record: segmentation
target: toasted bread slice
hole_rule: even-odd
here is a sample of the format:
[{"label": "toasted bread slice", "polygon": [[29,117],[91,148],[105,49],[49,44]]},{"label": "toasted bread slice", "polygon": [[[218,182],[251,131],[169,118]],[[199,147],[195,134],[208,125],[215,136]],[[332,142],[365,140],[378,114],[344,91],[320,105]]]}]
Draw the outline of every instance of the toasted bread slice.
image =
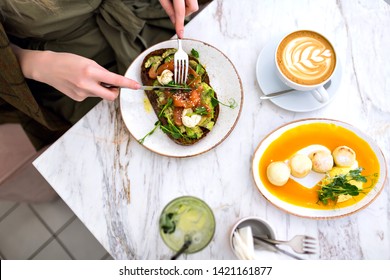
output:
[{"label": "toasted bread slice", "polygon": [[[190,66],[188,79],[186,87],[192,88],[188,91],[175,90],[173,82],[166,84],[161,84],[161,79],[163,70],[168,70],[168,76],[170,71],[173,75],[173,56],[176,49],[159,49],[150,53],[144,58],[141,69],[141,77],[143,85],[157,85],[172,86],[172,90],[147,90],[145,92],[161,124],[160,127],[175,143],[182,145],[193,145],[205,137],[213,128],[217,120],[219,113],[219,105],[216,94],[210,85],[209,81],[209,77],[205,69],[200,63],[198,59],[189,55]],[[194,121],[197,122],[194,126]]]}]

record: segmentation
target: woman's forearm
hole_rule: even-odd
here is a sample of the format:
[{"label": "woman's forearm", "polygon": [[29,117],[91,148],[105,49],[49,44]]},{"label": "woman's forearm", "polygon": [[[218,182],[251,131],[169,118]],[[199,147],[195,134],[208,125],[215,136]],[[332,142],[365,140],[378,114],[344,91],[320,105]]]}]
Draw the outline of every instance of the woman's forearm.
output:
[{"label": "woman's forearm", "polygon": [[107,89],[100,84],[104,83],[120,87],[127,87],[139,90],[140,86],[137,82],[120,75],[110,72],[92,60],[75,54],[49,51],[26,50],[12,44],[13,50],[20,64],[23,74],[27,78],[32,79],[50,85],[74,100],[81,101],[88,97],[100,97],[109,100],[114,100],[119,94],[119,89]]},{"label": "woman's forearm", "polygon": [[22,70],[23,74],[26,78],[33,79],[38,81],[42,81],[39,74],[40,72],[41,74],[40,67],[45,67],[46,63],[48,63],[50,59],[50,51],[45,51],[29,50],[23,49],[13,44],[11,44],[12,49],[18,60]]}]

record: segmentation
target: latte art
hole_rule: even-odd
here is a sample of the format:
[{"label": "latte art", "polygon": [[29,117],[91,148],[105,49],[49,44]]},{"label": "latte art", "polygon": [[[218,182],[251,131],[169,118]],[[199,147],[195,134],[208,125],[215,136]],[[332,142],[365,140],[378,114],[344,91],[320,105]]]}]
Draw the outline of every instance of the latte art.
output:
[{"label": "latte art", "polygon": [[332,66],[331,63],[331,53],[329,49],[324,48],[324,45],[320,42],[312,38],[305,37],[303,38],[297,38],[291,41],[285,48],[283,57],[284,63],[287,69],[292,75],[297,77],[303,80],[308,80],[319,79],[329,72]]},{"label": "latte art", "polygon": [[277,53],[277,57],[278,65],[281,71],[287,78],[296,83],[306,85],[312,85],[321,83],[329,78],[334,70],[336,57],[333,48],[327,40],[318,34],[310,31],[301,31],[288,35],[280,44]]}]

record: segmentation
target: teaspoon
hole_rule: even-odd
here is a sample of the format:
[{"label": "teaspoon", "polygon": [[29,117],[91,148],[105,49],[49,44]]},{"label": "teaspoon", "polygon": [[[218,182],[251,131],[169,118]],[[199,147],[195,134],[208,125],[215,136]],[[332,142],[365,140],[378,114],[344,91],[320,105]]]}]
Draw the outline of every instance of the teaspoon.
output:
[{"label": "teaspoon", "polygon": [[[259,98],[263,100],[267,99],[270,99],[281,96],[286,95],[295,91],[297,90],[293,89],[287,89],[289,90],[285,90],[273,93],[266,95],[259,96],[261,97]],[[327,89],[331,84],[331,80],[329,80],[325,85],[324,83],[324,88]]]}]

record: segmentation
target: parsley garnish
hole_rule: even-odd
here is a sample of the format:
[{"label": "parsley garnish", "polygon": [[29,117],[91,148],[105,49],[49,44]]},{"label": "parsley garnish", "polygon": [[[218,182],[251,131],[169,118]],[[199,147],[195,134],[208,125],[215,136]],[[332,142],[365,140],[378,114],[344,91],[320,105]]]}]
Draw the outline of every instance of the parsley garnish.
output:
[{"label": "parsley garnish", "polygon": [[162,109],[159,114],[158,117],[159,118],[161,117],[166,109],[172,105],[173,101],[173,100],[172,98],[168,98],[167,102]]},{"label": "parsley garnish", "polygon": [[[318,198],[320,202],[326,205],[331,201],[337,202],[338,196],[343,195],[357,196],[361,193],[364,193],[365,189],[361,189],[351,183],[351,181],[356,181],[366,183],[369,176],[363,176],[361,173],[363,169],[359,167],[359,168],[350,171],[346,174],[340,174],[330,178],[328,174],[319,184],[321,188],[318,192]],[[373,177],[377,177],[376,172]],[[374,178],[370,179],[374,182]],[[366,189],[371,188],[373,184],[371,186]]]},{"label": "parsley garnish", "polygon": [[176,90],[176,88],[186,88],[184,89],[189,91],[192,90],[187,84],[177,84],[173,81],[170,81],[169,83],[164,86],[172,87],[172,90]]},{"label": "parsley garnish", "polygon": [[[155,124],[154,128],[150,131],[142,138],[137,141],[142,144],[143,144],[146,138],[154,133],[157,128],[157,127],[161,126],[161,122],[159,121],[158,120]],[[164,111],[173,103],[173,99],[172,98],[168,98],[167,102],[162,109],[159,114],[158,117],[159,118],[163,115]]]},{"label": "parsley garnish", "polygon": [[159,121],[158,120],[155,124],[154,128],[150,131],[142,138],[137,141],[141,144],[143,144],[145,140],[148,136],[149,136],[154,133],[154,132],[157,128],[158,127],[160,126],[161,122]]},{"label": "parsley garnish", "polygon": [[[182,133],[181,132],[179,128],[169,119],[171,118],[166,118],[168,122],[168,124],[166,125],[162,125],[160,120],[155,123],[155,127],[142,138],[137,141],[142,144],[143,144],[146,138],[147,137],[154,133],[154,131],[158,128],[156,127],[160,127],[163,132],[167,134],[169,134],[175,139],[183,138],[185,139],[189,139],[187,136]],[[171,106],[173,102],[173,98],[168,98],[167,102],[159,113],[158,118],[162,117],[165,110]]]},{"label": "parsley garnish", "polygon": [[180,137],[187,138],[186,136],[181,133],[179,128],[175,126],[169,118],[167,118],[168,124],[164,126],[161,126],[162,131],[166,133],[171,135],[174,139],[179,139]]},{"label": "parsley garnish", "polygon": [[228,107],[232,109],[236,108],[238,105],[236,101],[232,98],[231,97],[228,101],[228,104],[223,103],[217,99],[213,96],[211,96],[211,101],[214,108],[218,103],[224,106]]},{"label": "parsley garnish", "polygon": [[199,54],[198,51],[197,51],[194,49],[191,50],[191,55],[196,58],[199,58]]},{"label": "parsley garnish", "polygon": [[207,107],[202,106],[200,107],[196,107],[194,111],[195,114],[202,115],[207,115],[208,113],[207,109],[205,108]]}]

